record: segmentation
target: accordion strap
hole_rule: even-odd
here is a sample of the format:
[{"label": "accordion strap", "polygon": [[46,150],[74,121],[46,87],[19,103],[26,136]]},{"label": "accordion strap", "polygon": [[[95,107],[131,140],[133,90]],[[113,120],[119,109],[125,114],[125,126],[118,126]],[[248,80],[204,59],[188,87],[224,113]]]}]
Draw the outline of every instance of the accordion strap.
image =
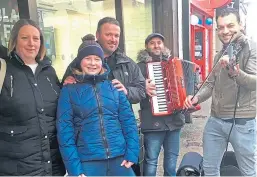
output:
[{"label": "accordion strap", "polygon": [[6,63],[4,59],[0,58],[1,67],[0,70],[0,95],[1,93],[2,88],[6,73]]}]

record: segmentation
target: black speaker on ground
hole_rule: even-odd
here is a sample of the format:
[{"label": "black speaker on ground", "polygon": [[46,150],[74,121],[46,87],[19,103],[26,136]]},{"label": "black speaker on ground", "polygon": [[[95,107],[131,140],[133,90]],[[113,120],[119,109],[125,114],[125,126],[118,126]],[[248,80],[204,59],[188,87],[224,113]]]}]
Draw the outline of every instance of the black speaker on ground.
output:
[{"label": "black speaker on ground", "polygon": [[[199,153],[195,152],[189,152],[184,155],[180,165],[177,171],[177,176],[204,176],[204,172],[202,168],[202,164],[203,158]],[[224,154],[221,164],[220,169],[220,176],[243,176],[240,171],[238,165],[235,155],[233,151],[226,151]]]},{"label": "black speaker on ground", "polygon": [[202,162],[203,158],[199,153],[195,152],[189,152],[184,155],[176,174],[178,176],[199,176],[203,175],[202,166]]}]

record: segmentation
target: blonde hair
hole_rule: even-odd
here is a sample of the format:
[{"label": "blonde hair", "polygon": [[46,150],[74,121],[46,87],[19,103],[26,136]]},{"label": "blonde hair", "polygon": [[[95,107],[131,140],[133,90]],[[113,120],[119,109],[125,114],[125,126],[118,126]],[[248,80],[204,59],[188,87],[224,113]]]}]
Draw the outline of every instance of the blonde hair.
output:
[{"label": "blonde hair", "polygon": [[37,57],[41,60],[43,59],[46,53],[46,49],[44,44],[44,40],[42,32],[39,27],[33,20],[27,19],[21,19],[17,21],[13,27],[11,32],[8,47],[8,54],[9,56],[11,52],[15,50],[17,43],[17,39],[19,32],[22,27],[26,25],[30,25],[34,27],[39,31],[40,35],[40,48]]},{"label": "blonde hair", "polygon": [[[78,69],[74,68],[72,68],[72,73],[76,75],[83,75],[84,73]],[[103,67],[102,67],[100,73],[98,74],[102,74],[107,70]]]}]

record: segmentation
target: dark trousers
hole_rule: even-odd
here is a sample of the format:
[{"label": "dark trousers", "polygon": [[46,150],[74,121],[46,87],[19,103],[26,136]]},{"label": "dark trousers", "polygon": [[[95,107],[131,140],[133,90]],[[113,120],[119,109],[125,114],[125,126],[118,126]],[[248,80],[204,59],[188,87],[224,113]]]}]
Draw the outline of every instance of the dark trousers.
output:
[{"label": "dark trousers", "polygon": [[82,166],[84,171],[84,175],[87,176],[135,176],[134,172],[133,172],[132,168],[127,168],[123,166],[121,166],[121,164],[124,159],[123,157],[115,157],[117,158],[113,158],[106,160],[100,160],[84,162],[83,161]]}]

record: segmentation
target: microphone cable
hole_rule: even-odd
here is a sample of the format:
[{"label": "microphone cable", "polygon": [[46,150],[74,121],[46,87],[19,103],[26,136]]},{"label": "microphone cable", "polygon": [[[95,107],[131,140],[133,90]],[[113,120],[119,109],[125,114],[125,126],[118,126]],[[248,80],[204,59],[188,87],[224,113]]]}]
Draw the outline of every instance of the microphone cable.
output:
[{"label": "microphone cable", "polygon": [[240,88],[238,85],[237,89],[238,87],[238,90],[236,94],[236,100],[233,113],[233,123],[232,124],[228,135],[226,148],[225,153],[228,151],[228,147],[229,141],[231,134],[232,131],[235,124],[236,117],[237,103],[238,105],[239,96]]},{"label": "microphone cable", "polygon": [[[233,115],[233,122],[230,129],[227,140],[226,149],[224,153],[223,158],[226,156],[226,153],[228,150],[229,141],[231,134],[232,131],[234,126],[235,126],[236,120],[236,115],[237,105],[239,101],[240,87],[238,84],[237,87],[236,99]],[[243,65],[243,70],[245,70],[245,68],[249,60],[249,56],[248,58],[244,66]],[[223,160],[223,164],[220,165],[223,165],[224,163],[224,162]],[[235,79],[234,77],[233,79]],[[249,55],[250,57],[250,54]]]},{"label": "microphone cable", "polygon": [[[235,97],[236,98],[233,114],[233,122],[228,135],[226,148],[225,155],[228,149],[229,140],[231,135],[232,130],[235,124],[236,120],[235,117],[236,119],[236,111],[239,98],[240,87],[239,84],[238,86],[235,79],[237,78],[233,77],[230,76],[232,80],[233,79],[235,83],[235,85],[237,85],[237,91]],[[229,60],[232,60],[235,59],[235,61],[237,56],[234,54],[234,50],[235,50],[233,46],[234,45],[230,45],[228,49],[228,52]],[[229,66],[227,66],[226,69],[229,70]],[[234,65],[231,66],[234,67]],[[237,62],[236,63],[237,65]]]}]

